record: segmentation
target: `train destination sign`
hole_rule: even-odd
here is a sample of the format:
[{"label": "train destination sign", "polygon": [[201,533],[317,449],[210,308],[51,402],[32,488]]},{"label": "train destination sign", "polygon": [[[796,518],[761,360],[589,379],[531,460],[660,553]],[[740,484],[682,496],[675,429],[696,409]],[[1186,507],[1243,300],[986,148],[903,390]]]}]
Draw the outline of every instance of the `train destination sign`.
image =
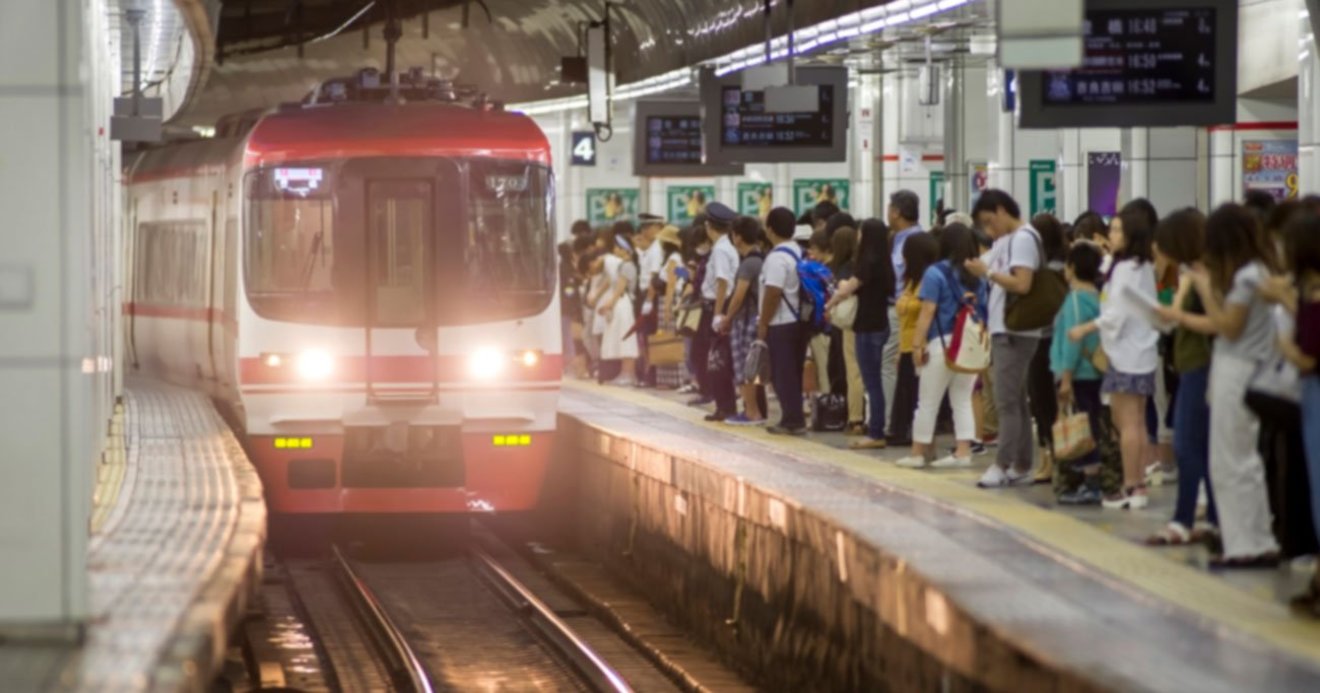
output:
[{"label": "train destination sign", "polygon": [[765,93],[761,91],[744,91],[738,86],[724,86],[722,90],[721,141],[725,146],[787,146],[830,147],[833,142],[833,85],[820,85],[818,89],[819,104],[816,111],[793,113],[765,113]]},{"label": "train destination sign", "polygon": [[682,116],[678,115],[653,115],[647,117],[645,121],[647,135],[646,160],[648,164],[702,164],[702,129],[699,115]]},{"label": "train destination sign", "polygon": [[1021,121],[1022,127],[1100,127],[1202,125],[1229,123],[1235,121],[1237,4],[1228,0],[1095,0],[1088,2],[1083,25],[1084,38],[1083,65],[1072,70],[1023,72],[1020,85]]}]

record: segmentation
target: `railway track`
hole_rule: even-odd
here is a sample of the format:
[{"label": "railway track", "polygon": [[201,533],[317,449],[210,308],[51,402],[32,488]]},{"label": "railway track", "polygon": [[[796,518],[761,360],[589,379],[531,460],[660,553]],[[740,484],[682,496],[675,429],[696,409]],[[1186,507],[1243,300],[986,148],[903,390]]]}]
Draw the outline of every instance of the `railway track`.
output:
[{"label": "railway track", "polygon": [[673,682],[581,609],[541,582],[529,588],[526,568],[497,546],[484,548],[474,539],[472,546],[442,558],[414,561],[381,561],[357,559],[335,546],[328,560],[287,563],[291,586],[319,641],[332,686],[342,690],[383,690],[427,692],[445,690],[544,690],[621,691],[677,690]]}]

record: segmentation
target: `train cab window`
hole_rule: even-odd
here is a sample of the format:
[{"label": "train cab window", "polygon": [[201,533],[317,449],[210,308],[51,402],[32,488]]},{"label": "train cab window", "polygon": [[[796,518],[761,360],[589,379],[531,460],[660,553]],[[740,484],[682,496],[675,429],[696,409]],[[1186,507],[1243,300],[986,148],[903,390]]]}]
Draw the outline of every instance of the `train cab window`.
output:
[{"label": "train cab window", "polygon": [[467,231],[467,263],[470,294],[475,301],[473,307],[483,312],[483,317],[494,319],[526,316],[545,308],[555,291],[554,276],[553,190],[549,170],[538,165],[495,161],[472,161],[469,165],[469,209]]},{"label": "train cab window", "polygon": [[431,263],[426,261],[430,256],[432,194],[430,181],[371,181],[368,190],[369,247],[372,324],[379,326],[408,326],[424,324],[427,318]]},{"label": "train cab window", "polygon": [[270,317],[311,321],[335,310],[334,275],[334,208],[327,168],[304,166],[265,169],[248,174],[247,245],[245,276],[248,297],[257,311]]}]

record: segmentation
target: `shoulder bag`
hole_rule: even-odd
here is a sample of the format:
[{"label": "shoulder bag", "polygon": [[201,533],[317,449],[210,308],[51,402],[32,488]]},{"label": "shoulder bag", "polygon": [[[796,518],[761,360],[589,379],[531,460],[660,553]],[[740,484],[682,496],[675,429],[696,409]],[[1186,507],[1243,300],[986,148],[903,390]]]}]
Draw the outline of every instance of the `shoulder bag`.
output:
[{"label": "shoulder bag", "polygon": [[[1052,324],[1068,293],[1067,283],[1061,272],[1049,269],[1042,242],[1035,231],[1027,231],[1037,246],[1040,261],[1033,276],[1031,286],[1026,294],[1009,294],[1006,301],[1005,318],[1005,325],[1009,330],[1024,331],[1044,328]],[[1011,268],[1012,239],[1010,237],[1008,247]]]},{"label": "shoulder bag", "polygon": [[[965,296],[959,301],[960,307],[955,318],[952,334],[946,343],[943,329],[939,328],[941,342],[944,347],[946,366],[955,373],[978,374],[985,372],[989,368],[991,360],[991,340],[988,326],[980,317],[974,305]],[[959,285],[953,271],[945,266],[942,270],[949,291],[954,293]],[[938,314],[935,320],[938,328]]]}]

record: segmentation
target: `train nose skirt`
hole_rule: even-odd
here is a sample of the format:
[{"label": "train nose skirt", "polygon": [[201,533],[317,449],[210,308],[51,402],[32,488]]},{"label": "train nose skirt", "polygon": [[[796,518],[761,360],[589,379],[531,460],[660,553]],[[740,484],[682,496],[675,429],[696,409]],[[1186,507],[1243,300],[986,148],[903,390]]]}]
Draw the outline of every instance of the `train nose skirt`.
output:
[{"label": "train nose skirt", "polygon": [[342,482],[345,487],[372,488],[461,487],[465,481],[465,469],[459,428],[455,426],[407,426],[405,431],[399,426],[347,427],[342,462]]}]

